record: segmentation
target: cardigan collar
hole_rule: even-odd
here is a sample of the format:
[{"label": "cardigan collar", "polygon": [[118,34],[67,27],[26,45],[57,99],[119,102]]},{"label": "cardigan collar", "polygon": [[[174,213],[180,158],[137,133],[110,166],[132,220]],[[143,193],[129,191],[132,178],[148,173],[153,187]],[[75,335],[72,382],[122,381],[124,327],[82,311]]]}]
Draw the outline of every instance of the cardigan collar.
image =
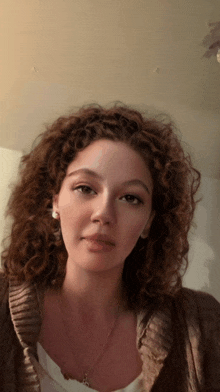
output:
[{"label": "cardigan collar", "polygon": [[166,309],[154,311],[149,319],[149,317],[147,312],[143,312],[138,315],[137,332],[137,345],[143,364],[143,369],[142,367],[144,385],[146,392],[150,391],[159,375],[164,365],[164,362],[168,355],[171,349],[173,341],[172,325],[171,310],[167,307]]},{"label": "cardigan collar", "polygon": [[19,383],[20,387],[19,391],[34,392],[40,392],[40,381],[35,367],[35,363],[37,356],[37,350],[36,345],[41,326],[41,310],[38,293],[35,286],[27,282],[20,284],[14,279],[9,281],[9,305],[11,317],[15,332],[23,349],[23,360],[19,365]]},{"label": "cardigan collar", "polygon": [[[13,324],[16,333],[24,352],[26,373],[25,378],[25,386],[27,391],[40,391],[39,381],[35,370],[33,356],[37,359],[37,350],[36,346],[41,327],[44,295],[44,290],[31,283],[27,282],[21,284],[16,282],[16,280],[11,280],[9,286],[9,305]],[[137,317],[137,347],[144,365],[142,369],[144,386],[146,392],[150,392],[158,376],[171,349],[173,340],[171,312],[168,307],[162,310],[155,310],[149,318],[149,312],[140,312]],[[33,378],[36,382],[36,388],[33,390]],[[30,389],[27,388],[30,384]]]}]

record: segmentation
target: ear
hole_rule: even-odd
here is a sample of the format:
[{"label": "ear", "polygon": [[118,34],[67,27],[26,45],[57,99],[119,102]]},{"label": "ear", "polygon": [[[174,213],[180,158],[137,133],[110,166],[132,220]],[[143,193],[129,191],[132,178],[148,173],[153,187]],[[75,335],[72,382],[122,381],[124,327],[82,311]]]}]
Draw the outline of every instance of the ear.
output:
[{"label": "ear", "polygon": [[141,238],[145,239],[146,238],[148,237],[149,231],[152,223],[155,216],[155,211],[151,211],[151,213],[146,225],[145,226],[144,230],[142,231]]},{"label": "ear", "polygon": [[53,204],[52,202],[53,211],[57,212],[58,213],[59,212],[58,203],[58,194],[56,194],[53,198]]}]

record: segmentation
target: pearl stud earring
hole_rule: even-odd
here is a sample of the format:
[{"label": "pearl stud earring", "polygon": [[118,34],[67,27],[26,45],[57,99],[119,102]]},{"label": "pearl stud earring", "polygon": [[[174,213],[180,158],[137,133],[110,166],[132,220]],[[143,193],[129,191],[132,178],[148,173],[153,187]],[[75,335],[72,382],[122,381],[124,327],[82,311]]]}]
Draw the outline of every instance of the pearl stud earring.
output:
[{"label": "pearl stud earring", "polygon": [[52,217],[55,219],[59,219],[59,213],[55,211],[52,211]]}]

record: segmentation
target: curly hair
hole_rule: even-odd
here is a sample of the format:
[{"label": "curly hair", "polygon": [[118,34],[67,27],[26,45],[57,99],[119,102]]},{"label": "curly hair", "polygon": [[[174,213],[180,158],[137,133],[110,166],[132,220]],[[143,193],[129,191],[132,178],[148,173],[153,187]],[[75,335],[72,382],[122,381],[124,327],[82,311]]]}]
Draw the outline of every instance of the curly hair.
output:
[{"label": "curly hair", "polygon": [[8,204],[7,214],[13,218],[9,244],[2,253],[5,274],[23,281],[31,281],[49,287],[53,285],[61,287],[65,274],[67,254],[62,236],[58,236],[59,222],[51,217],[53,196],[59,192],[69,164],[73,161],[77,154],[95,140],[104,139],[124,142],[140,154],[145,161],[151,173],[154,185],[152,199],[152,207],[155,213],[148,237],[144,239],[140,238],[131,253],[125,261],[122,277],[122,281],[129,307],[133,310],[143,308],[148,300],[155,301],[176,293],[182,284],[182,275],[187,266],[189,245],[187,237],[196,205],[195,194],[200,184],[200,174],[192,165],[190,157],[184,152],[176,133],[176,129],[174,124],[157,116],[151,117],[142,114],[136,110],[123,105],[105,108],[95,104],[80,109],[77,113],[60,117],[40,135],[40,140],[30,153],[23,156],[20,168],[20,180],[14,188]]}]

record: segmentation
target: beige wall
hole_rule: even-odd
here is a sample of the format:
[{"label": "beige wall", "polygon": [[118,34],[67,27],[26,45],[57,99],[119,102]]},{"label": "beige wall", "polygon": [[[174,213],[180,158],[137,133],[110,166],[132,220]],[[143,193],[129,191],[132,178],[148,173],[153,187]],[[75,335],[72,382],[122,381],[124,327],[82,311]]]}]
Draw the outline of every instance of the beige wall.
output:
[{"label": "beige wall", "polygon": [[117,100],[134,105],[139,109],[146,109],[147,105],[170,113],[181,130],[183,141],[187,143],[185,147],[192,155],[194,163],[202,171],[204,197],[197,210],[196,217],[198,228],[192,236],[191,261],[189,271],[185,279],[185,284],[191,287],[207,289],[220,299],[219,279],[220,269],[218,260],[220,255],[219,240],[220,229],[217,201],[219,205],[220,152],[220,64],[213,58],[207,59],[201,58],[206,50],[201,44],[205,35],[209,33],[209,22],[220,20],[220,0],[59,0],[8,0],[1,3],[0,22],[0,49],[1,53],[0,72],[1,77],[0,104],[0,160],[2,166],[0,192],[0,237],[2,237],[4,221],[3,214],[8,194],[8,184],[15,173],[20,153],[14,150],[25,152],[29,150],[35,137],[44,129],[43,124],[52,121],[59,115],[66,113],[74,107],[93,102],[104,104]]},{"label": "beige wall", "polygon": [[197,227],[192,229],[189,237],[190,241],[189,263],[189,267],[184,278],[184,285],[190,288],[199,289],[210,293],[216,297],[220,302],[220,235],[220,212],[219,208],[220,204],[220,181],[212,178],[202,177],[201,186],[198,196],[202,198],[197,207],[194,220]]},{"label": "beige wall", "polygon": [[[20,161],[21,153],[20,151],[15,151],[3,148],[0,147],[0,171],[1,175],[0,188],[0,243],[2,240],[4,235],[5,225],[5,211],[7,203],[10,193],[10,186],[16,181],[19,162]],[[0,244],[0,251],[2,249]]]},{"label": "beige wall", "polygon": [[34,139],[42,129],[42,124],[53,119],[74,107],[85,103],[96,102],[103,104],[117,100],[144,107],[148,105],[168,111],[174,118],[181,121],[183,137],[195,152],[199,168],[203,171],[203,175],[220,179],[220,159],[219,155],[220,141],[219,129],[220,125],[219,109],[220,105],[220,65],[214,58],[208,59],[202,57],[206,49],[202,45],[202,41],[209,32],[208,22],[220,20],[220,4],[219,0],[75,0],[8,0],[2,2],[0,16],[0,48],[1,52],[0,73],[1,77],[0,104],[1,119],[0,146],[18,150],[28,150]]}]

